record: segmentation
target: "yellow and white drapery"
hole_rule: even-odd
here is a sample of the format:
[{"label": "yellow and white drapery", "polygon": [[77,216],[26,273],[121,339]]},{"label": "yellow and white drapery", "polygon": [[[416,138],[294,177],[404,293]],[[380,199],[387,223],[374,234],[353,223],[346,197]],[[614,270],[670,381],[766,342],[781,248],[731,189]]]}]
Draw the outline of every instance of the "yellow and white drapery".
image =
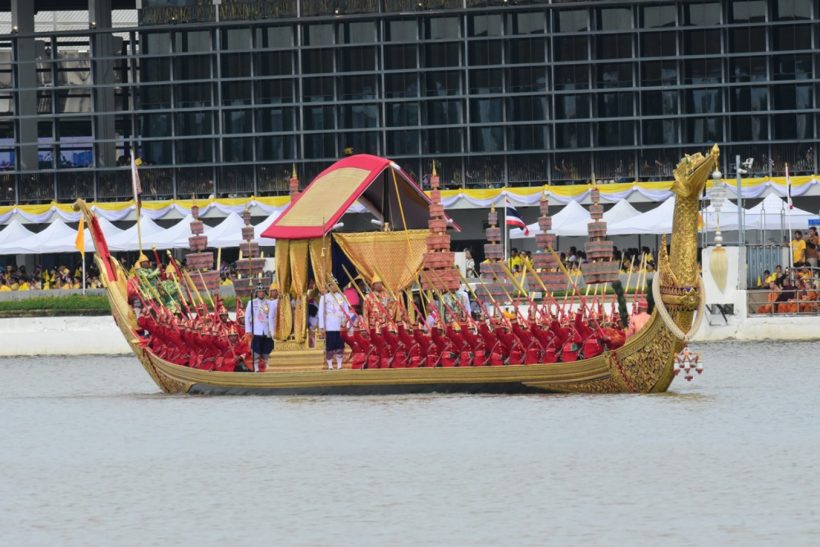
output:
[{"label": "yellow and white drapery", "polygon": [[349,233],[337,233],[332,236],[362,276],[370,283],[378,274],[387,288],[394,292],[399,292],[411,285],[416,278],[423,264],[423,257],[426,250],[426,237],[430,233],[426,230],[409,230],[405,231]]}]

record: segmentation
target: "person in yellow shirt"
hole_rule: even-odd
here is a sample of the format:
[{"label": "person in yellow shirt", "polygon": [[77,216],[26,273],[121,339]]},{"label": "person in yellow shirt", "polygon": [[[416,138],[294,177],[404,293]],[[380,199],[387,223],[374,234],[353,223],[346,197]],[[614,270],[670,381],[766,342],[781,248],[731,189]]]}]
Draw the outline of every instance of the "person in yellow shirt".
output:
[{"label": "person in yellow shirt", "polygon": [[522,257],[517,249],[513,248],[511,252],[509,268],[514,272],[516,271],[520,271],[523,267],[524,261]]},{"label": "person in yellow shirt", "polygon": [[793,262],[794,265],[802,264],[805,260],[806,248],[806,243],[803,239],[801,230],[794,231],[794,238],[791,242],[791,247]]},{"label": "person in yellow shirt", "polygon": [[11,289],[6,282],[5,278],[2,276],[0,276],[0,292],[9,292],[12,290]]},{"label": "person in yellow shirt", "polygon": [[17,289],[19,291],[26,291],[30,290],[30,285],[29,285],[27,277],[23,276],[22,278],[21,276]]}]

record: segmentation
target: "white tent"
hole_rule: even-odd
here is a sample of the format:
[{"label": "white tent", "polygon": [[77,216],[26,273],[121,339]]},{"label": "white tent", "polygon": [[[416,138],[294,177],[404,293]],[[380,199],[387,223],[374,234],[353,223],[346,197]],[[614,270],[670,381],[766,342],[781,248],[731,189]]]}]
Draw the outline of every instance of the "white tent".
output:
[{"label": "white tent", "polygon": [[[17,242],[16,245],[9,249],[9,254],[40,254],[70,252],[76,252],[75,242],[78,231],[71,228],[61,219],[57,219],[42,231]],[[90,239],[90,236],[86,230],[85,247],[86,251],[93,251],[93,245]]]},{"label": "white tent", "polygon": [[785,200],[774,194],[768,194],[763,201],[747,210],[745,216],[745,229],[788,230],[789,226],[793,229],[804,230],[808,228],[808,220],[818,216],[804,210],[794,208],[789,211]]},{"label": "white tent", "polygon": [[671,196],[658,206],[644,213],[613,224],[608,226],[607,235],[619,235],[648,234],[653,235],[658,234],[671,233],[675,201],[674,196]]},{"label": "white tent", "polygon": [[[604,212],[603,219],[609,227],[610,225],[630,219],[641,214],[626,199],[622,199],[606,212]],[[579,213],[578,219],[566,220],[560,227],[560,231],[552,230],[560,236],[581,236],[586,237],[588,234],[588,223],[592,221],[591,216],[587,213],[585,221],[581,222]],[[555,229],[555,220],[553,224]]]},{"label": "white tent", "polygon": [[[583,233],[586,233],[587,224],[589,223],[591,218],[589,212],[581,205],[576,201],[571,201],[557,213],[551,217],[552,221],[551,233],[555,234],[559,236],[571,235],[568,231],[575,229],[579,226],[583,226]],[[529,235],[525,236],[523,230],[519,228],[510,229],[510,239],[520,239],[528,237],[533,237],[541,232],[538,222],[528,225]]]},{"label": "white tent", "polygon": [[281,213],[281,211],[275,211],[266,219],[254,227],[254,235],[256,240],[260,246],[275,246],[275,239],[267,238],[263,238],[261,234],[276,220]]},{"label": "white tent", "polygon": [[[121,230],[115,234],[111,234],[106,227],[102,226],[110,251],[127,251],[138,250],[137,226],[136,224],[125,230]],[[143,240],[143,248],[150,248],[150,244],[147,246],[145,242],[155,237],[157,233],[161,233],[164,229],[159,226],[150,218],[143,216],[141,220],[141,229]]]},{"label": "white tent", "polygon": [[145,233],[143,233],[143,248],[149,248],[154,246],[159,249],[166,249],[189,248],[188,238],[192,235],[190,227],[190,223],[194,220],[192,215],[188,214],[184,218],[174,225],[169,228],[160,230],[160,232],[153,234],[151,238],[147,239]]},{"label": "white tent", "polygon": [[721,231],[733,231],[738,229],[738,208],[736,204],[726,199],[721,207],[719,219],[715,207],[710,204],[703,212],[703,222],[707,231],[715,231],[718,220],[720,221]]},{"label": "white tent", "polygon": [[237,247],[242,241],[242,228],[244,225],[244,221],[240,215],[232,211],[224,220],[214,227],[206,228],[204,233],[208,238],[208,246],[214,248],[222,248]]},{"label": "white tent", "polygon": [[11,249],[17,247],[17,243],[35,234],[23,226],[23,225],[19,220],[15,218],[0,232],[0,255],[11,254],[17,254],[7,249]]}]

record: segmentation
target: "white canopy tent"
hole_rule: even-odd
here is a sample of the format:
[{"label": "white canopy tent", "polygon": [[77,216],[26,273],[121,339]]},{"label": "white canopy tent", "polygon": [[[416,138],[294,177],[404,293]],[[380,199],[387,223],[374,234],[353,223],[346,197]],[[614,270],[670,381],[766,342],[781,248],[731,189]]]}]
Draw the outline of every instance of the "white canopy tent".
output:
[{"label": "white canopy tent", "polygon": [[703,212],[703,223],[707,231],[715,231],[719,219],[721,231],[734,231],[738,229],[738,206],[733,201],[725,200],[721,206],[719,218],[714,206],[710,204]]},{"label": "white canopy tent", "polygon": [[[571,201],[557,213],[551,217],[552,221],[552,225],[551,232],[559,236],[570,235],[564,230],[571,230],[578,226],[583,226],[585,231],[591,218],[589,213],[581,204],[576,201]],[[520,239],[529,237],[533,237],[541,232],[538,222],[528,225],[529,235],[524,235],[523,229],[515,228],[511,230],[509,235],[510,239]]]},{"label": "white canopy tent", "polygon": [[609,225],[607,231],[608,235],[653,235],[667,233],[671,233],[675,201],[674,195],[666,200],[657,207],[646,212],[628,219]]},{"label": "white canopy tent", "polygon": [[[62,219],[57,219],[41,232],[29,236],[11,245],[4,246],[2,250],[3,254],[40,254],[76,252],[75,244],[78,231],[70,227]],[[122,232],[107,220],[100,217],[99,221],[101,229],[107,234]],[[88,228],[85,228],[84,246],[85,252],[93,252],[94,248]]]},{"label": "white canopy tent", "polygon": [[275,246],[275,239],[267,238],[263,238],[261,234],[276,220],[281,213],[280,211],[275,211],[266,219],[254,227],[254,236],[260,246]]},{"label": "white canopy tent", "polygon": [[160,230],[160,232],[153,234],[151,238],[147,239],[145,233],[143,233],[143,248],[148,248],[155,247],[159,249],[168,249],[187,248],[189,245],[188,238],[192,235],[190,227],[190,223],[194,220],[192,215],[188,214],[181,220],[169,228]]},{"label": "white canopy tent", "polygon": [[240,215],[232,211],[224,220],[215,226],[210,228],[206,228],[204,233],[208,238],[208,247],[221,248],[237,247],[242,241],[242,228],[244,225],[244,221]]},{"label": "white canopy tent", "polygon": [[[103,231],[110,250],[113,251],[129,251],[138,250],[138,245],[137,226],[135,223],[133,226],[114,235],[110,235],[104,226]],[[145,242],[155,239],[164,229],[157,224],[150,218],[143,216],[141,220],[141,230],[143,241],[143,248],[150,248],[150,245]]]},{"label": "white canopy tent", "polygon": [[0,255],[13,254],[17,254],[8,249],[16,248],[19,241],[20,242],[36,234],[24,227],[22,223],[17,219],[15,217],[0,233]]},{"label": "white canopy tent", "polygon": [[[642,214],[637,210],[626,200],[622,199],[606,212],[604,212],[603,219],[609,226],[613,224],[633,218]],[[564,223],[558,236],[579,236],[586,237],[588,234],[588,223],[592,221],[591,217],[588,212],[586,222],[568,223]]]},{"label": "white canopy tent", "polygon": [[809,220],[818,216],[802,209],[794,208],[789,211],[785,200],[774,194],[769,194],[758,204],[746,210],[745,218],[745,229],[772,230],[788,230],[789,226],[794,230],[807,230]]}]

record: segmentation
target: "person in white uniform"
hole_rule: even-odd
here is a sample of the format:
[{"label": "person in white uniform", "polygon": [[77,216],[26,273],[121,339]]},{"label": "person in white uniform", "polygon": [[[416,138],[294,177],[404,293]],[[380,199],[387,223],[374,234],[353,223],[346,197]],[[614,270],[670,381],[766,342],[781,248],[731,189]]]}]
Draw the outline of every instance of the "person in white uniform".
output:
[{"label": "person in white uniform", "polygon": [[327,292],[322,295],[319,301],[318,318],[319,331],[325,333],[326,351],[326,360],[329,370],[333,369],[333,359],[336,358],[337,369],[342,369],[344,342],[341,336],[341,330],[349,325],[351,314],[350,306],[344,296],[338,289],[338,285],[333,279]]},{"label": "person in white uniform", "polygon": [[245,332],[252,335],[251,347],[254,372],[265,372],[267,359],[274,346],[269,327],[269,318],[270,306],[266,298],[266,291],[260,283],[255,291],[255,298],[248,302],[245,312]]}]

